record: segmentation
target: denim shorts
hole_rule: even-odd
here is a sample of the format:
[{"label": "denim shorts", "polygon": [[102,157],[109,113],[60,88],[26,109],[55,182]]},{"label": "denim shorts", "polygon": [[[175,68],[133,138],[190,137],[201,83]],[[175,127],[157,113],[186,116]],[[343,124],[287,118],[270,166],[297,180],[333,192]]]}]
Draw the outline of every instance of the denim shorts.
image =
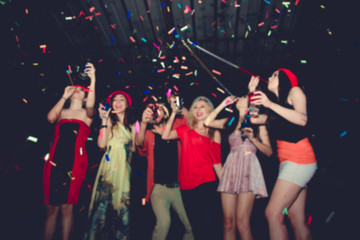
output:
[{"label": "denim shorts", "polygon": [[281,179],[289,181],[298,185],[302,187],[305,187],[306,185],[311,179],[315,173],[315,172],[317,168],[317,163],[309,164],[299,164],[289,161],[280,162],[278,179]]}]

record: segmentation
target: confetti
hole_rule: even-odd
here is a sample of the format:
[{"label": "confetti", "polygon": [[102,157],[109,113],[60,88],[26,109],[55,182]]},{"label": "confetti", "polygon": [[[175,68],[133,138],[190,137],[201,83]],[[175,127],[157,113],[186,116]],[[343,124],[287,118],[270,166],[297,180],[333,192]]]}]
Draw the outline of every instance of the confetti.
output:
[{"label": "confetti", "polygon": [[347,131],[345,131],[340,134],[340,138],[345,137],[343,136],[347,135]]},{"label": "confetti", "polygon": [[135,124],[135,129],[136,133],[139,133],[140,131],[140,126],[139,121],[136,121]]},{"label": "confetti", "polygon": [[218,71],[213,69],[212,72],[218,75],[221,75],[221,72]]},{"label": "confetti", "polygon": [[310,214],[307,224],[310,225],[311,224],[312,216]]},{"label": "confetti", "polygon": [[229,122],[228,125],[229,126],[232,124],[235,118],[234,115]]},{"label": "confetti", "polygon": [[287,215],[288,213],[288,212],[287,208],[284,208],[283,212],[282,210],[282,214],[283,214]]},{"label": "confetti", "polygon": [[32,136],[28,136],[26,140],[31,141],[36,143],[38,140],[38,138]]},{"label": "confetti", "polygon": [[330,221],[334,215],[336,213],[333,211],[331,211],[329,215],[326,219],[325,221],[326,223],[330,222]]}]

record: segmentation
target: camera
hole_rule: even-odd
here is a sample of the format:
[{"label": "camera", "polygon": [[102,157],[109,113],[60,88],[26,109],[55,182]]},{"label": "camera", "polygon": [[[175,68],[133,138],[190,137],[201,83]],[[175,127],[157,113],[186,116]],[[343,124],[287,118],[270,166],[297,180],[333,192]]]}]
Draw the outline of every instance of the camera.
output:
[{"label": "camera", "polygon": [[91,59],[86,59],[82,65],[80,65],[80,70],[78,76],[80,80],[86,81],[90,79],[87,73],[87,68],[89,68],[85,65],[89,62],[92,62]]}]

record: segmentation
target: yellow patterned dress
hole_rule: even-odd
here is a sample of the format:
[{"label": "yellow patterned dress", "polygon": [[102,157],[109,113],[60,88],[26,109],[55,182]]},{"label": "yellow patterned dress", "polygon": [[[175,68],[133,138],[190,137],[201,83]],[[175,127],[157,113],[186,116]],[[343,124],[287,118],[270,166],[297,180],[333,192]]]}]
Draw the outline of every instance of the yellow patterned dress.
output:
[{"label": "yellow patterned dress", "polygon": [[94,185],[89,208],[89,230],[85,235],[85,239],[89,240],[108,239],[119,239],[123,240],[128,238],[129,232],[129,218],[130,196],[130,187],[131,159],[132,155],[131,150],[132,141],[131,132],[119,123],[113,127],[112,133],[110,132],[107,146],[107,150],[100,163]]}]

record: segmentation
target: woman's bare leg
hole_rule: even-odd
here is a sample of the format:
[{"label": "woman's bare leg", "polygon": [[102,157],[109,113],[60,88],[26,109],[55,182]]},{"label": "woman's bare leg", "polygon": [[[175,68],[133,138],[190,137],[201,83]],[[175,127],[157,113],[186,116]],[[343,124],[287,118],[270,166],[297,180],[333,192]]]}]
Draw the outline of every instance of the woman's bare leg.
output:
[{"label": "woman's bare leg", "polygon": [[295,201],[291,206],[288,212],[288,216],[294,231],[295,239],[302,240],[310,240],[312,239],[310,230],[307,224],[306,225],[305,214],[305,205],[306,201],[307,191],[306,189],[303,189]]},{"label": "woman's bare leg", "polygon": [[283,211],[286,207],[288,210],[298,197],[302,187],[298,185],[288,181],[281,179],[277,179],[268,204],[266,208],[265,213],[268,223],[269,227],[270,239],[279,240],[288,239],[288,232],[285,225],[284,220],[284,216]]},{"label": "woman's bare leg", "polygon": [[235,215],[236,203],[237,195],[235,194],[221,193],[221,199],[223,212],[224,220],[224,240],[234,240],[236,239],[235,224]]},{"label": "woman's bare leg", "polygon": [[236,225],[239,232],[240,238],[242,240],[251,240],[253,239],[250,226],[250,219],[254,203],[255,197],[254,193],[249,192],[247,193],[242,193],[238,194],[237,202],[236,215]]}]

